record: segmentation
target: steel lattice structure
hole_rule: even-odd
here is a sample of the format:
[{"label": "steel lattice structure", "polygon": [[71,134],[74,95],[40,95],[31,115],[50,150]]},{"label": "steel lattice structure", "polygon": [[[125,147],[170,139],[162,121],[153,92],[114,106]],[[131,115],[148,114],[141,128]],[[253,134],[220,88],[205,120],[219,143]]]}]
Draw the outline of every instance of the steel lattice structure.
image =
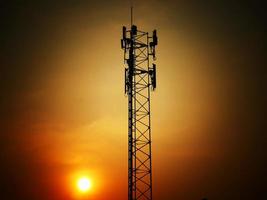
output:
[{"label": "steel lattice structure", "polygon": [[151,171],[152,167],[151,156],[151,126],[150,103],[150,92],[156,88],[156,65],[151,63],[151,59],[155,60],[155,47],[157,44],[157,39],[156,30],[153,31],[153,35],[149,37],[149,33],[138,30],[136,26],[132,25],[130,31],[123,27],[123,37],[121,41],[121,46],[124,51],[124,60],[127,65],[125,69],[125,92],[128,96],[128,200],[152,200],[152,175]]}]

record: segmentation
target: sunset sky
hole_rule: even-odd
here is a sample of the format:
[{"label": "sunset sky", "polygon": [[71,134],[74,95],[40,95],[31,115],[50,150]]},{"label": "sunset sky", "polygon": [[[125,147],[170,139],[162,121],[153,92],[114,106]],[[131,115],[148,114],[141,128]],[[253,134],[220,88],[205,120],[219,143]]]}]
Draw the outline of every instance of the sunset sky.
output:
[{"label": "sunset sky", "polygon": [[[123,25],[129,26],[129,0],[66,1],[15,1],[1,1],[0,6],[1,25],[0,40],[0,200],[127,200],[127,99],[124,93],[124,73],[123,52],[120,48],[121,30]],[[134,3],[134,23],[142,30],[149,32],[156,28],[158,32],[159,42],[157,49],[157,88],[151,97],[152,112],[153,190],[154,200],[200,200],[205,197],[212,200],[236,200],[253,199],[260,194],[262,200],[267,198],[266,189],[267,138],[266,133],[266,43],[266,10],[261,3],[239,1],[211,1],[137,0]],[[77,187],[77,179],[84,176],[89,177],[92,183],[91,189],[86,193],[81,193]]]}]

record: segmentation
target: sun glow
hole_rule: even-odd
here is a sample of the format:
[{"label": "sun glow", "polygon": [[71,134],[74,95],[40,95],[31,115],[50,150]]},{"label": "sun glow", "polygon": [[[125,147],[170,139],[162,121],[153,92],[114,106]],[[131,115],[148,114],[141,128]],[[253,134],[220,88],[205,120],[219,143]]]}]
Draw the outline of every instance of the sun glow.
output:
[{"label": "sun glow", "polygon": [[98,199],[97,196],[100,195],[101,188],[103,187],[103,180],[102,176],[99,175],[99,171],[94,170],[90,169],[91,170],[85,169],[79,169],[81,170],[74,171],[67,176],[68,188],[67,190],[70,191],[70,195],[72,196],[72,199],[85,199],[89,198]]},{"label": "sun glow", "polygon": [[92,183],[90,179],[86,177],[82,177],[77,180],[77,185],[78,189],[82,192],[86,192],[90,190],[92,186]]}]

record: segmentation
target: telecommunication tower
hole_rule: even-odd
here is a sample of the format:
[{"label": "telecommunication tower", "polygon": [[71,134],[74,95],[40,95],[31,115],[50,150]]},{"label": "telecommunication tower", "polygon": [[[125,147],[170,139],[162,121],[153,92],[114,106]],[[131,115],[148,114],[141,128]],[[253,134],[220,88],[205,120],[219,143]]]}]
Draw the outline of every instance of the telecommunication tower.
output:
[{"label": "telecommunication tower", "polygon": [[152,185],[151,134],[151,123],[150,100],[150,92],[156,88],[156,65],[150,61],[155,61],[155,48],[158,43],[157,33],[155,29],[151,35],[147,32],[142,31],[137,28],[137,26],[132,24],[132,7],[131,10],[131,26],[128,30],[124,25],[122,31],[121,47],[124,51],[124,63],[126,64],[125,73],[125,92],[128,96],[128,200],[152,200]]}]

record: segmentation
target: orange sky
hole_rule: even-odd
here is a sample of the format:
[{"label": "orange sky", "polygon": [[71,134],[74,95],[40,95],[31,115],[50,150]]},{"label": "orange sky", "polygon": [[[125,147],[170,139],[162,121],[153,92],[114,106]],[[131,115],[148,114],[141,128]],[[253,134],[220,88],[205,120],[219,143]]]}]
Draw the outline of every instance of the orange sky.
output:
[{"label": "orange sky", "polygon": [[[124,95],[124,76],[123,53],[120,47],[121,29],[123,25],[129,25],[128,2],[116,1],[106,3],[72,3],[68,1],[63,5],[56,3],[7,4],[5,8],[12,11],[12,18],[6,22],[6,47],[0,75],[4,95],[1,100],[1,155],[3,180],[1,184],[5,191],[0,194],[3,199],[16,199],[20,197],[28,199],[71,200],[85,199],[96,200],[125,200],[127,196],[127,99]],[[157,75],[158,87],[152,95],[153,183],[155,200],[178,199],[200,199],[206,196],[212,199],[236,199],[253,196],[255,191],[249,182],[257,180],[262,169],[259,159],[251,151],[256,146],[262,145],[252,116],[258,116],[254,95],[257,85],[252,76],[257,76],[252,67],[256,54],[249,57],[251,51],[260,53],[258,42],[262,35],[261,29],[252,23],[257,18],[248,11],[248,6],[241,7],[240,18],[235,17],[236,4],[227,5],[213,3],[209,7],[191,3],[178,3],[174,1],[136,1],[135,22],[142,30],[151,31],[156,27],[159,37],[159,44],[157,50]],[[85,174],[92,178],[93,187],[87,196],[80,196],[73,185],[74,179],[80,174]],[[246,31],[246,26],[242,24],[244,20],[250,21],[250,31]],[[227,12],[234,21],[230,23]],[[259,184],[258,190],[263,186]]]}]

